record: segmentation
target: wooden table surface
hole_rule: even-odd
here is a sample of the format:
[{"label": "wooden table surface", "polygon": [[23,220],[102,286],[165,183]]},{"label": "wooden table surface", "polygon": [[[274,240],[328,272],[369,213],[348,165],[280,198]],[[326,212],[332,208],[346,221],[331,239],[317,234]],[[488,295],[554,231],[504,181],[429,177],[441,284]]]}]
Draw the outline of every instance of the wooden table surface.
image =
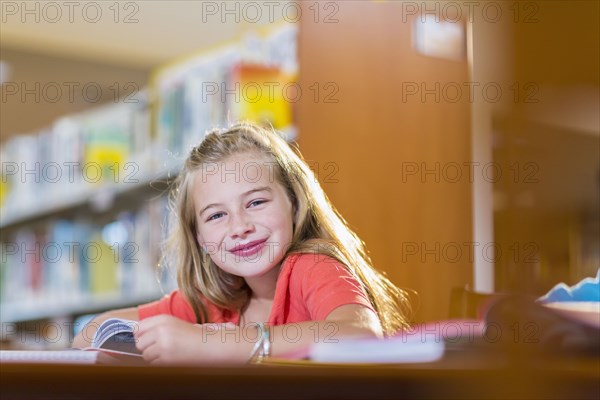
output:
[{"label": "wooden table surface", "polygon": [[167,367],[110,365],[70,365],[0,364],[0,399],[170,399],[293,399],[298,398],[321,399],[420,399],[445,398],[478,399],[585,398],[600,399],[600,360],[597,356],[560,358],[544,357],[515,358],[500,354],[489,354],[477,357],[456,352],[445,357],[440,362],[423,364],[373,365],[330,365],[305,362],[273,362],[260,365],[235,366]]}]

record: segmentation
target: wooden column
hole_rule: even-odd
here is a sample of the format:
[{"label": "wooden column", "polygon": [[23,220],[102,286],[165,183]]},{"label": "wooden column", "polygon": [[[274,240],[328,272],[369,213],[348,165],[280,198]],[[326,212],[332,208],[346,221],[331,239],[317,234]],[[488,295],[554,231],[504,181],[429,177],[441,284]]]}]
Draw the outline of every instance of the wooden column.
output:
[{"label": "wooden column", "polygon": [[[472,279],[472,245],[471,186],[469,178],[470,146],[469,100],[465,82],[469,81],[466,60],[453,61],[423,56],[414,50],[412,44],[413,18],[403,13],[400,2],[338,1],[338,10],[321,8],[320,16],[316,16],[313,2],[301,2],[302,12],[299,41],[300,80],[303,96],[298,105],[299,145],[304,155],[311,162],[332,202],[366,243],[376,267],[384,271],[397,285],[418,291],[415,321],[447,318],[451,287],[469,285]],[[460,85],[464,90],[458,101],[452,103],[442,90],[448,83]],[[405,89],[419,87],[419,94],[408,96]],[[432,90],[423,98],[421,89]]]}]

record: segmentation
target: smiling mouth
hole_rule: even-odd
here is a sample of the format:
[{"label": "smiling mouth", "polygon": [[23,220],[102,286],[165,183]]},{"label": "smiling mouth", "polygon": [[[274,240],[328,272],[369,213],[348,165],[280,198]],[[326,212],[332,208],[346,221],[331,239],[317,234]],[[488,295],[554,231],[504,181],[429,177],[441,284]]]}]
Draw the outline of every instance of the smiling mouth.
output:
[{"label": "smiling mouth", "polygon": [[229,250],[230,253],[240,256],[249,256],[254,254],[260,251],[265,246],[267,239],[262,239],[243,244],[236,245],[233,249]]}]

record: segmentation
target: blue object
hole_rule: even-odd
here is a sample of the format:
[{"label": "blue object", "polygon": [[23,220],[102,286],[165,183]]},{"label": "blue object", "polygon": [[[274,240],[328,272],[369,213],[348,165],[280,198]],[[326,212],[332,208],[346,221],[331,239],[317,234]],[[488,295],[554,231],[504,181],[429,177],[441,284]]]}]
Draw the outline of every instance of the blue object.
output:
[{"label": "blue object", "polygon": [[73,324],[73,335],[75,336],[80,333],[87,324],[93,320],[93,318],[97,316],[97,314],[86,314],[88,315],[83,315],[75,319],[74,323]]},{"label": "blue object", "polygon": [[600,269],[599,269],[595,278],[586,278],[570,288],[564,283],[560,283],[555,286],[545,295],[539,298],[538,301],[544,303],[574,301],[579,302],[600,302]]}]

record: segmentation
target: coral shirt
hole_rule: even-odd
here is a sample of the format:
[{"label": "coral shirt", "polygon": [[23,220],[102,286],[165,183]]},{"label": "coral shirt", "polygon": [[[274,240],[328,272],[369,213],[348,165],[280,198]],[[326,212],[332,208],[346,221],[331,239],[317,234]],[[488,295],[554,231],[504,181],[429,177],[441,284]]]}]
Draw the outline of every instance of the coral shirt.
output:
[{"label": "coral shirt", "polygon": [[[374,310],[362,286],[341,263],[334,259],[325,255],[304,253],[291,255],[284,262],[277,281],[274,299],[268,323],[272,325],[278,325],[299,322],[324,320],[335,308],[349,304],[358,304],[368,308]],[[192,308],[181,292],[177,290],[157,301],[139,306],[138,309],[140,320],[159,314],[168,314],[189,322],[195,322],[195,316]],[[206,303],[210,323],[221,323],[230,322],[239,324],[239,313],[222,309],[210,302]]]}]

